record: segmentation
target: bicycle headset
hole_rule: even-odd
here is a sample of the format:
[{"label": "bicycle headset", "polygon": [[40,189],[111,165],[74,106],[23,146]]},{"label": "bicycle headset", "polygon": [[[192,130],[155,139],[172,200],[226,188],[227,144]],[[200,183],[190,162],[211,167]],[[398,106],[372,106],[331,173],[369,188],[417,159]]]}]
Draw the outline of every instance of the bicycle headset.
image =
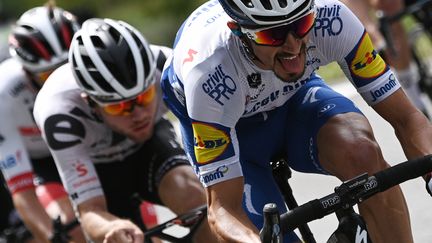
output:
[{"label": "bicycle headset", "polygon": [[12,28],[9,38],[9,49],[11,56],[15,58],[23,65],[24,69],[32,73],[42,72],[54,69],[67,61],[68,51],[73,35],[79,28],[79,24],[75,16],[68,12],[60,8],[52,6],[42,6],[33,8],[28,10],[20,17]]},{"label": "bicycle headset", "polygon": [[100,104],[107,104],[127,100],[135,97],[153,84],[155,80],[155,75],[156,63],[148,43],[138,30],[123,21],[108,19],[93,18],[85,21],[80,29],[73,38],[71,47],[69,51],[69,61],[71,65],[73,74],[79,86],[95,101]]},{"label": "bicycle headset", "polygon": [[235,21],[242,26],[255,27],[268,25],[270,26],[285,23],[289,23],[305,15],[314,9],[314,0],[218,0],[227,14]]}]

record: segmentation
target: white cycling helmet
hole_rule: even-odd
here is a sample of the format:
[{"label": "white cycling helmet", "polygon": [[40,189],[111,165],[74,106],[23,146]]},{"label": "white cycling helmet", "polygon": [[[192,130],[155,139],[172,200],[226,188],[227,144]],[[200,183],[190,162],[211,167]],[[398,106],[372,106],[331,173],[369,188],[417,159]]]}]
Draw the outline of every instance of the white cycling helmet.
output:
[{"label": "white cycling helmet", "polygon": [[239,24],[243,26],[251,26],[249,27],[268,25],[275,25],[287,22],[288,23],[293,21],[313,10],[314,4],[314,0],[218,0],[228,15]]},{"label": "white cycling helmet", "polygon": [[92,18],[84,22],[81,29],[74,36],[69,53],[69,61],[72,67],[73,73],[79,86],[98,103],[103,104],[112,103],[133,98],[148,88],[154,81],[156,62],[151,51],[148,43],[138,30],[125,22],[107,19]]},{"label": "white cycling helmet", "polygon": [[26,70],[33,72],[44,72],[56,68],[67,61],[68,51],[73,35],[79,28],[78,20],[72,14],[60,8],[51,6],[42,6],[33,8],[25,12],[17,21],[13,27],[9,39],[9,50],[11,55],[20,61]]}]

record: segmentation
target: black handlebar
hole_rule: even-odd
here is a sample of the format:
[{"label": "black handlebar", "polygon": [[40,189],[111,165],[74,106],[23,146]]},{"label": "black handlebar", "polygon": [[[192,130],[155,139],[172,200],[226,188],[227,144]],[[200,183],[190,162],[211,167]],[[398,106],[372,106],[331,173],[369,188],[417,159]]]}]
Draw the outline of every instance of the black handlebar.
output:
[{"label": "black handlebar", "polygon": [[[196,208],[184,214],[180,215],[161,224],[147,230],[144,233],[145,240],[144,241],[145,243],[152,242],[151,237],[155,236],[162,240],[165,240],[171,242],[175,242],[182,243],[191,242],[195,232],[201,224],[202,221],[206,218],[207,212],[207,205],[203,205]],[[189,232],[183,236],[175,236],[164,232],[164,230],[176,225],[184,227],[189,228]]]},{"label": "black handlebar", "polygon": [[[348,208],[376,194],[406,181],[412,179],[422,176],[432,171],[432,154],[424,157],[404,162],[376,173],[371,176],[364,174],[343,183],[338,187],[335,188],[335,192],[319,199],[312,200],[292,210],[280,215],[280,228],[283,234],[296,229],[298,226],[323,217],[332,213],[339,209]],[[265,221],[263,229],[270,229],[275,226],[267,225]],[[268,212],[264,211],[264,219]],[[263,234],[268,234],[268,232],[263,232]]]}]

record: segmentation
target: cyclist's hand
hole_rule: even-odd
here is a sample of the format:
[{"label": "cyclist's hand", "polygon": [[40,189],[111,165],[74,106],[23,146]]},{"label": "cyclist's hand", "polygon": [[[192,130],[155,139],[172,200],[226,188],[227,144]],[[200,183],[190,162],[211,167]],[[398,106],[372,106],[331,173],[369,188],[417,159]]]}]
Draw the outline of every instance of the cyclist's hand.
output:
[{"label": "cyclist's hand", "polygon": [[144,241],[144,236],[143,232],[139,229],[139,227],[135,225],[131,222],[127,220],[126,220],[119,219],[112,222],[110,231],[106,234],[103,243],[143,243]]},{"label": "cyclist's hand", "polygon": [[426,185],[426,189],[431,196],[432,196],[432,173],[429,173],[429,174],[425,176]]}]

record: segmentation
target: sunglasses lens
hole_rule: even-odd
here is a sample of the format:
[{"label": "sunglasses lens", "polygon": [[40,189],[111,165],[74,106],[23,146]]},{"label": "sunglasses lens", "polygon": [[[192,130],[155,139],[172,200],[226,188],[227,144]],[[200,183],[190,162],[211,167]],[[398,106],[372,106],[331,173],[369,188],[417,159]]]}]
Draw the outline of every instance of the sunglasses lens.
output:
[{"label": "sunglasses lens", "polygon": [[302,38],[310,31],[314,24],[315,18],[314,12],[307,15],[289,24],[263,30],[255,32],[256,37],[254,40],[257,44],[264,45],[275,46],[279,46],[283,44],[288,33],[293,32],[297,37]]},{"label": "sunglasses lens", "polygon": [[140,94],[134,99],[126,101],[113,104],[109,104],[102,107],[107,114],[116,116],[125,115],[129,115],[132,111],[133,107],[135,104],[143,106],[149,105],[153,100],[155,96],[156,90],[155,85],[151,85],[147,90]]},{"label": "sunglasses lens", "polygon": [[37,73],[35,73],[34,76],[37,80],[37,81],[41,81],[44,82],[48,79],[49,75],[54,71],[50,70],[48,71]]},{"label": "sunglasses lens", "polygon": [[130,109],[132,105],[132,102],[130,101],[127,101],[123,102],[114,104],[110,104],[103,107],[104,111],[109,114],[112,115],[122,115]]},{"label": "sunglasses lens", "polygon": [[305,36],[312,28],[314,24],[315,20],[314,12],[309,14],[292,23],[293,30],[296,35],[301,38]]},{"label": "sunglasses lens", "polygon": [[155,85],[151,85],[146,91],[141,94],[137,96],[136,101],[137,104],[143,105],[145,106],[151,103],[153,100],[156,92]]},{"label": "sunglasses lens", "polygon": [[255,41],[257,44],[268,45],[274,45],[272,46],[282,45],[284,42],[285,37],[288,32],[289,31],[284,30],[279,27],[275,27],[277,28],[273,28],[256,32],[256,37]]}]

